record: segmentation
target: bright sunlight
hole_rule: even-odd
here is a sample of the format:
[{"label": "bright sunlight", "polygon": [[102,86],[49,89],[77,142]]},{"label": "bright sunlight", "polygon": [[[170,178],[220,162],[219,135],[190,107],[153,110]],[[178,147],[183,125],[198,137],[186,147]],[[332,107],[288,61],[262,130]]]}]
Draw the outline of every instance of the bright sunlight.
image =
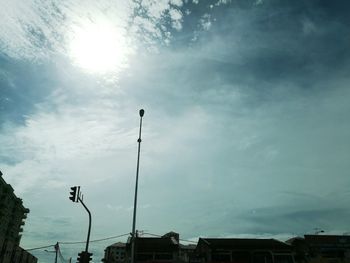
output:
[{"label": "bright sunlight", "polygon": [[130,54],[130,49],[127,44],[124,31],[108,23],[91,23],[91,22],[85,26],[76,28],[71,38],[69,50],[71,56],[75,64],[88,71],[94,73],[106,73],[115,71],[125,66],[127,61],[127,55]]}]

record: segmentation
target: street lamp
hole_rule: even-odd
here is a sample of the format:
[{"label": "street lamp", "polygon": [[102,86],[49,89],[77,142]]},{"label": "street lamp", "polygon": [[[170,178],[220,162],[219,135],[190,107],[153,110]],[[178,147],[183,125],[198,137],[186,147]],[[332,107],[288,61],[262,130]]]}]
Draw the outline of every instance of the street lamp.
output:
[{"label": "street lamp", "polygon": [[131,263],[134,263],[135,261],[135,234],[136,218],[137,198],[138,185],[139,169],[140,151],[141,141],[141,139],[142,119],[144,115],[145,112],[142,108],[139,112],[140,120],[139,133],[139,137],[137,141],[138,143],[138,148],[137,163],[136,176],[135,191],[134,200],[133,219],[132,231],[131,244]]}]

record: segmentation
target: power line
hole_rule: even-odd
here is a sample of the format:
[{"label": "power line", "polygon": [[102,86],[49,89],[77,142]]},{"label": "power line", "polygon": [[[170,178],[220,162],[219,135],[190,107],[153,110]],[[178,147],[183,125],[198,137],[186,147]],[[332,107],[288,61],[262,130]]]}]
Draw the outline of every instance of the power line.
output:
[{"label": "power line", "polygon": [[101,239],[93,240],[89,242],[100,242],[101,241],[113,239],[121,237],[130,235],[130,233],[126,233],[126,234],[115,236],[110,237]]},{"label": "power line", "polygon": [[53,247],[56,245],[48,245],[46,246],[39,247],[28,249],[25,250],[29,251],[36,250],[46,248]]},{"label": "power line", "polygon": [[[125,236],[130,235],[130,233],[125,233],[127,234],[123,234],[109,237],[98,239],[92,240],[89,242],[99,242],[113,239]],[[75,244],[79,244],[86,243],[86,241],[65,241],[61,242],[57,242],[60,244],[71,245]],[[27,249],[25,250],[30,251],[37,250],[46,248],[53,247],[56,245],[54,244],[50,245],[49,245]],[[148,235],[158,237],[162,237],[162,235],[149,233],[148,232],[144,232],[145,235]],[[195,241],[187,240],[183,239],[178,239],[181,241],[192,243],[198,243]]]},{"label": "power line", "polygon": [[[154,234],[146,232],[144,232],[144,234],[157,237],[162,237],[162,235]],[[197,244],[197,242],[195,241],[188,240],[182,239],[178,239],[181,241],[190,242],[188,243],[193,243]]]},{"label": "power line", "polygon": [[[91,240],[90,243],[93,242],[97,242],[113,239],[129,235],[129,233],[125,234],[109,237],[100,239]],[[69,242],[58,242],[61,244],[75,244],[86,243],[86,241],[79,241],[73,242],[67,241]]]},{"label": "power line", "polygon": [[[130,233],[125,233],[127,234],[118,235],[104,238],[92,240],[89,242],[98,242],[113,239],[125,236],[130,235]],[[57,242],[60,244],[77,244],[86,243],[86,241],[65,241],[61,242]],[[30,251],[37,250],[46,248],[53,247],[56,245],[54,244],[50,245],[49,245],[38,247],[27,249],[25,250]]]}]

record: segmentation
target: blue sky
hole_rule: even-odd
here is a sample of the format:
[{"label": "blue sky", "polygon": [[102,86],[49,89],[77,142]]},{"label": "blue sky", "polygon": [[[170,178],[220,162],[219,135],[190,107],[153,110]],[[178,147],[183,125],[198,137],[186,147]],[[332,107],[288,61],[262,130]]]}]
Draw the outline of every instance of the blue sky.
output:
[{"label": "blue sky", "polygon": [[[25,225],[21,246],[29,248],[65,241],[82,241],[86,237],[87,217],[81,205],[70,203],[69,186],[81,185],[85,200],[93,215],[92,239],[130,233],[131,227],[139,119],[137,110],[145,108],[141,156],[137,229],[157,234],[173,230],[179,232],[182,238],[244,236],[283,238],[310,233],[319,228],[329,233],[348,233],[350,191],[349,163],[350,129],[349,113],[350,19],[348,15],[350,4],[346,1],[304,1],[244,0],[98,1],[4,1],[0,14],[0,166],[5,178],[31,211]],[[104,248],[118,239],[91,244],[96,263],[100,259]],[[65,257],[75,257],[84,245],[61,245]],[[40,250],[34,252],[41,262],[50,262],[52,255]]]}]

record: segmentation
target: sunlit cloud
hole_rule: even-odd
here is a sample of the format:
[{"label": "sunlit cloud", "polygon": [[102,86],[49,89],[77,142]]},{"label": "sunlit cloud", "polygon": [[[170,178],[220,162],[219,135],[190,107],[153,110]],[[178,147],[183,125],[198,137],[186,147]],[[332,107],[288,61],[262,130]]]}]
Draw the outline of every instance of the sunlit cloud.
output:
[{"label": "sunlit cloud", "polygon": [[[179,9],[183,4],[181,0],[173,1],[142,1],[142,5],[138,5],[132,1],[123,0],[113,5],[107,0],[97,2],[85,0],[83,4],[76,1],[55,2],[29,0],[24,3],[15,1],[7,2],[0,12],[3,25],[0,29],[0,45],[5,53],[11,57],[40,60],[57,55],[68,55],[73,58],[74,63],[86,69],[99,72],[114,69],[125,66],[127,57],[134,48],[140,48],[144,45],[150,45],[155,48],[158,41],[170,41],[167,35],[168,29],[163,27],[164,22],[169,20],[173,27],[179,30],[181,29],[181,13]],[[145,38],[145,34],[149,34],[149,38]],[[137,41],[144,41],[144,43],[137,43]],[[138,44],[133,46],[133,42]],[[141,15],[146,13],[148,16]]]},{"label": "sunlit cloud", "polygon": [[[238,1],[220,0],[208,2],[196,0],[94,1],[72,1],[6,1],[0,12],[0,36],[1,56],[0,83],[1,89],[0,164],[4,176],[31,211],[27,220],[22,241],[25,248],[63,240],[82,240],[86,234],[81,222],[86,222],[86,214],[68,199],[70,185],[81,185],[86,201],[94,216],[92,238],[128,233],[131,227],[139,119],[138,110],[143,107],[146,111],[143,123],[137,227],[161,234],[171,230],[180,232],[181,237],[211,236],[216,237],[287,237],[293,233],[302,233],[314,228],[346,229],[349,216],[346,212],[350,197],[348,169],[349,129],[349,57],[346,38],[349,29],[340,17],[323,13],[327,20],[318,19],[319,8],[312,9],[296,2],[281,5],[274,1]],[[103,247],[111,243],[93,244],[94,256],[102,257]],[[79,248],[67,246],[67,254],[76,255]],[[105,74],[113,75],[113,81],[106,81]],[[295,9],[309,11],[304,14],[294,13]]]},{"label": "sunlit cloud", "polygon": [[127,58],[133,51],[132,44],[128,42],[126,32],[124,29],[114,27],[106,22],[102,23],[98,22],[94,23],[87,22],[87,23],[78,28],[72,30],[72,35],[69,46],[69,53],[75,63],[79,66],[93,73],[104,73],[112,71],[115,72],[119,69],[127,67]]}]

